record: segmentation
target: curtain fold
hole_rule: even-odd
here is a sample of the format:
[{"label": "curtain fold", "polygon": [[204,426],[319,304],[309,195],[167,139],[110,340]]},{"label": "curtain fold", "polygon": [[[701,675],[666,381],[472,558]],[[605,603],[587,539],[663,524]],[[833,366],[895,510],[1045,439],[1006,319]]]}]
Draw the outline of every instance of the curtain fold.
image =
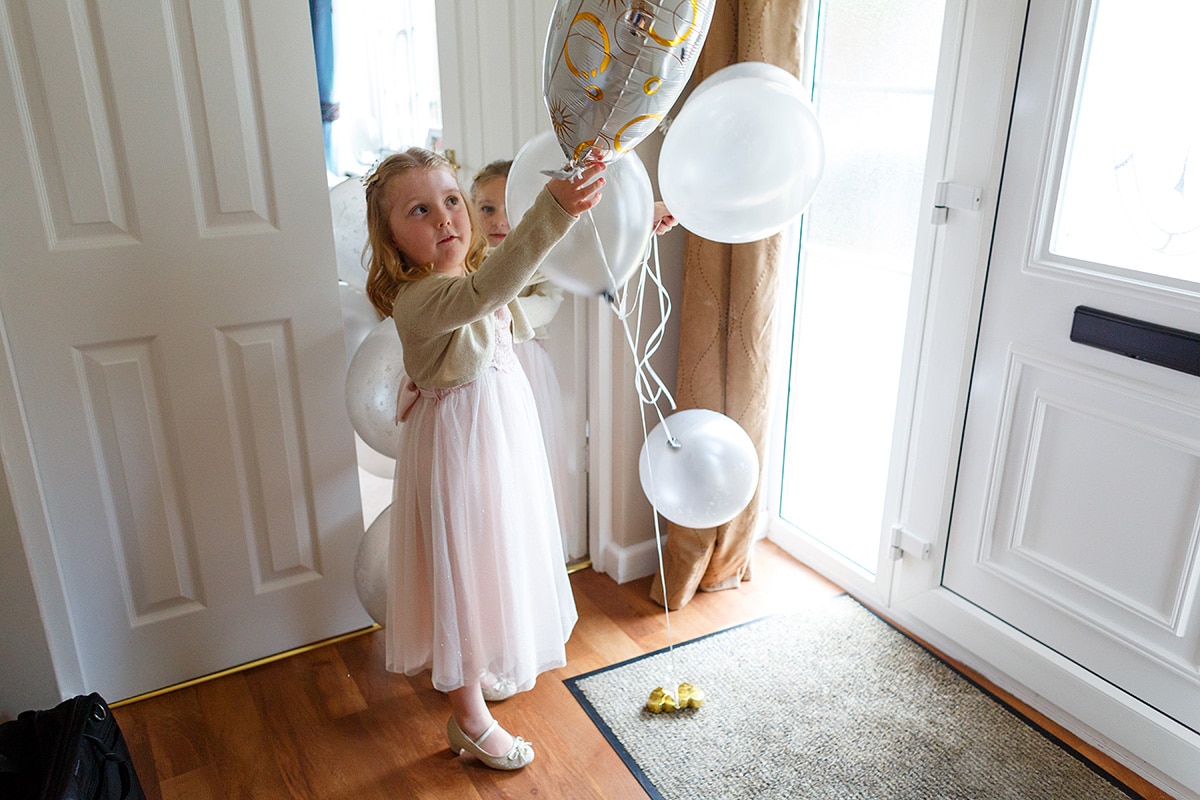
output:
[{"label": "curtain fold", "polygon": [[[771,391],[769,383],[778,281],[783,254],[780,234],[758,242],[733,245],[711,242],[688,233],[686,237],[680,314],[679,359],[676,391],[677,409],[704,408],[721,412],[738,422],[754,442],[764,466]],[[686,604],[697,591],[732,589],[751,577],[752,544],[760,521],[761,485],[747,509],[725,525],[700,531],[668,523],[668,535],[663,550],[663,572],[651,585],[651,599],[674,610]],[[747,61],[769,62],[799,76],[803,44],[806,0],[723,0],[717,4],[702,53],[694,69],[694,84],[729,64]]]}]

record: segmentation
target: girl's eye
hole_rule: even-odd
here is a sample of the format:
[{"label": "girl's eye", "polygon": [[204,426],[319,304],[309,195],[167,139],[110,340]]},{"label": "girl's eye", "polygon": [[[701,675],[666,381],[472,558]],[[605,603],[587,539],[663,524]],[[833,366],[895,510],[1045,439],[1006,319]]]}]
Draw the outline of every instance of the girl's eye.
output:
[{"label": "girl's eye", "polygon": [[451,196],[447,198],[448,204],[452,206],[458,205],[460,201],[457,196]]},{"label": "girl's eye", "polygon": [[424,205],[418,205],[413,207],[411,213],[415,215],[425,213],[427,210]]},{"label": "girl's eye", "polygon": [[495,207],[491,205],[483,205],[480,210],[482,214],[489,215],[495,213]]}]

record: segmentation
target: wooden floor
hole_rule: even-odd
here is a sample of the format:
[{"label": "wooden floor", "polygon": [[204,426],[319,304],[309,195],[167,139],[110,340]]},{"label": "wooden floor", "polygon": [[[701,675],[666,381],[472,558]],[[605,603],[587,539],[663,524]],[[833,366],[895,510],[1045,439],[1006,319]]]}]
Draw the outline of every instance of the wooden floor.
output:
[{"label": "wooden floor", "polygon": [[[411,679],[384,670],[383,631],[377,631],[118,708],[114,712],[131,749],[137,773],[150,800],[229,800],[233,798],[311,798],[315,800],[534,798],[541,800],[635,800],[648,797],[561,681],[668,645],[664,610],[647,599],[649,578],[619,586],[606,576],[585,569],[571,576],[580,620],[567,646],[568,666],[540,677],[535,689],[492,707],[505,728],[534,742],[537,758],[531,766],[516,773],[493,772],[468,757],[454,757],[447,747],[444,730],[450,707],[442,694],[433,689],[426,675]],[[678,643],[766,615],[803,607],[839,593],[840,589],[799,564],[770,542],[757,544],[753,578],[736,590],[699,595],[683,609],[670,614],[671,640]],[[1153,800],[1168,797],[1085,747],[1080,750]],[[1059,729],[1058,736],[1070,743],[1074,738]]]}]

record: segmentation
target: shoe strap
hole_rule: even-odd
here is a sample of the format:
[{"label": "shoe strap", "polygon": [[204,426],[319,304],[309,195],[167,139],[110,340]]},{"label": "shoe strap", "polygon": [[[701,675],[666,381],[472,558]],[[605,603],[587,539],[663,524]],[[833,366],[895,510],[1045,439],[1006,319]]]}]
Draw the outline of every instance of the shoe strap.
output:
[{"label": "shoe strap", "polygon": [[499,725],[498,720],[493,720],[491,724],[474,742],[477,747],[481,747],[483,742],[490,736]]}]

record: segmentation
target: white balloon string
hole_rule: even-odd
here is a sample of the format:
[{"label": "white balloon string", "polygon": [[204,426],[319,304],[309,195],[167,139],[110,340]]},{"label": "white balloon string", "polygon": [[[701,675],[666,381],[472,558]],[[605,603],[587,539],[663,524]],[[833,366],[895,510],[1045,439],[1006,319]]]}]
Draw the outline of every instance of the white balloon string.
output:
[{"label": "white balloon string", "polygon": [[[621,321],[625,336],[635,362],[634,367],[635,386],[639,399],[643,404],[653,406],[661,425],[666,423],[658,404],[663,397],[673,411],[676,406],[673,396],[650,362],[663,341],[672,306],[669,293],[663,285],[656,238],[652,238],[640,269],[638,281],[631,300],[628,286],[618,291],[617,296],[610,299],[610,306]],[[639,351],[647,291],[647,279],[653,286],[658,300],[658,322],[648,336],[644,347]],[[636,332],[630,332],[629,316],[636,316]],[[652,256],[653,266],[649,266]]]},{"label": "white balloon string", "polygon": [[[643,407],[641,417],[644,447],[648,437],[645,406],[652,406],[671,446],[678,447],[678,443],[671,434],[658,402],[665,397],[673,411],[675,404],[673,396],[651,365],[650,360],[662,343],[672,307],[669,294],[663,284],[656,236],[652,236],[642,261],[636,288],[631,301],[629,286],[620,288],[615,297],[609,298],[610,306],[620,321],[635,362],[635,386],[640,401]],[[653,510],[655,540],[663,599],[665,624],[668,646],[668,680],[663,682],[663,689],[670,689],[672,696],[678,699],[678,684],[675,671],[672,634],[670,620],[659,514],[653,498],[657,496],[652,463],[654,459],[646,459],[647,478],[650,488],[649,497]],[[657,295],[658,311],[658,322],[648,335],[644,346],[639,350],[647,293],[647,280],[652,284]],[[637,317],[632,332],[629,316]]]},{"label": "white balloon string", "polygon": [[[671,687],[673,696],[678,700],[678,683],[674,660],[673,637],[671,629],[661,532],[659,514],[653,499],[657,494],[651,458],[647,458],[646,464],[648,480],[651,490],[650,500],[653,512],[654,531],[660,583],[662,591],[667,649],[667,680],[663,680],[663,689]],[[644,447],[648,437],[644,408],[641,417]]]},{"label": "white balloon string", "polygon": [[[597,225],[592,214],[592,210],[588,209],[586,213],[601,262],[609,279],[608,284],[615,287],[616,279],[608,262],[607,258]],[[606,291],[604,296],[611,304],[611,292]]]}]

